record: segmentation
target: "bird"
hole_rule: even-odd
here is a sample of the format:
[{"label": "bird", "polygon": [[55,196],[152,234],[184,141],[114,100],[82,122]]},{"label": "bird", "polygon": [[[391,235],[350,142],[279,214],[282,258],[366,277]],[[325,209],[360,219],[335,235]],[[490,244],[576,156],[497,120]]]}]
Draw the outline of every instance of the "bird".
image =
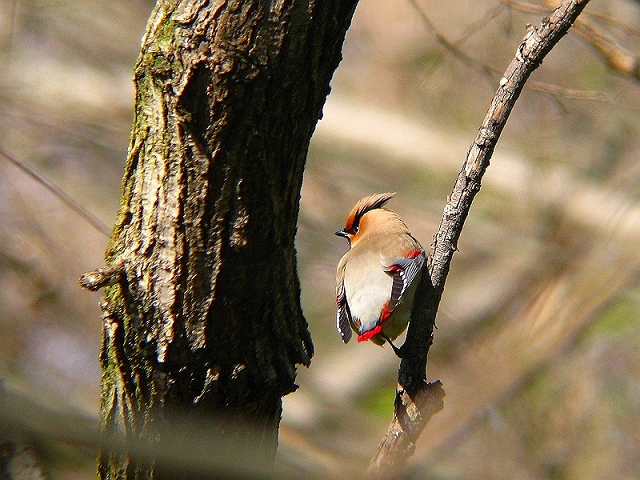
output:
[{"label": "bird", "polygon": [[406,329],[410,319],[416,290],[421,278],[426,259],[426,254],[420,243],[413,237],[405,224],[396,213],[383,207],[396,193],[388,192],[364,197],[355,204],[347,218],[345,228],[334,233],[348,240],[350,249],[338,262],[336,278],[337,329],[344,343],[348,343],[354,331],[359,342],[370,340],[381,347],[387,341],[398,356],[402,358],[402,350],[394,345],[393,341]]}]

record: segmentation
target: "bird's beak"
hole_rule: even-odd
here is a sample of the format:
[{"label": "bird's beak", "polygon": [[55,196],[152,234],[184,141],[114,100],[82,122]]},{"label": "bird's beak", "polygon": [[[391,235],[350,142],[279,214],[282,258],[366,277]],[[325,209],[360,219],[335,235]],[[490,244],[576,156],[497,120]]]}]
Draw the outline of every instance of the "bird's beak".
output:
[{"label": "bird's beak", "polygon": [[349,234],[344,230],[340,230],[334,233],[337,234],[335,235],[346,238],[350,247],[351,247],[351,239]]}]

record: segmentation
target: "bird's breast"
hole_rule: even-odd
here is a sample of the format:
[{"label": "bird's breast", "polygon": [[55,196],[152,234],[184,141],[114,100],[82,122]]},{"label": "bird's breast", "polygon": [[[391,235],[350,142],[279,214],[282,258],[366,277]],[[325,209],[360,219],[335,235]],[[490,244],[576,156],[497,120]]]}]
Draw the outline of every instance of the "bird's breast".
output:
[{"label": "bird's breast", "polygon": [[344,283],[346,297],[352,317],[362,325],[377,321],[383,309],[389,300],[393,281],[391,276],[383,270],[378,253],[373,253],[369,255],[358,255],[350,258],[345,271]]}]

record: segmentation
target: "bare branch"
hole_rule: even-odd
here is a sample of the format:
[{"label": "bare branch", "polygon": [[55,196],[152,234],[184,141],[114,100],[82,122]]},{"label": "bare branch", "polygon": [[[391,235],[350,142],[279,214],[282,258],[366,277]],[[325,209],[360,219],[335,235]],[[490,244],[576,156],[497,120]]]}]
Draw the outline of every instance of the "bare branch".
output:
[{"label": "bare branch", "polygon": [[[549,17],[543,19],[539,28],[531,26],[501,80],[488,111],[469,150],[452,192],[446,204],[440,226],[432,244],[427,266],[429,275],[424,275],[416,296],[416,303],[403,349],[406,355],[402,360],[399,371],[394,417],[380,446],[388,444],[391,448],[380,448],[370,466],[369,473],[376,476],[388,476],[406,460],[412,451],[404,442],[394,442],[394,438],[406,436],[411,444],[416,440],[427,421],[414,422],[414,418],[427,419],[438,409],[432,411],[433,405],[428,393],[434,386],[425,383],[427,356],[433,335],[437,310],[458,240],[473,200],[480,188],[482,178],[504,126],[529,76],[539,66],[546,55],[568,31],[587,4],[589,0],[565,0]],[[423,412],[424,405],[429,406],[428,415]]]}]

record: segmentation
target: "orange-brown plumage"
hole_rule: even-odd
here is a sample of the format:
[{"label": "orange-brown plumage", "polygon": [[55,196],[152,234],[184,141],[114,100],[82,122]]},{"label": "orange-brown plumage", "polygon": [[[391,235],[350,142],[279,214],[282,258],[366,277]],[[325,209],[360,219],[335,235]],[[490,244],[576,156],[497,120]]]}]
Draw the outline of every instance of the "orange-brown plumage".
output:
[{"label": "orange-brown plumage", "polygon": [[376,208],[380,208],[390,199],[395,195],[395,192],[389,192],[381,194],[374,194],[363,198],[359,201],[356,204],[352,209],[347,218],[345,228],[345,232],[350,232],[359,226],[359,223],[364,214]]}]

